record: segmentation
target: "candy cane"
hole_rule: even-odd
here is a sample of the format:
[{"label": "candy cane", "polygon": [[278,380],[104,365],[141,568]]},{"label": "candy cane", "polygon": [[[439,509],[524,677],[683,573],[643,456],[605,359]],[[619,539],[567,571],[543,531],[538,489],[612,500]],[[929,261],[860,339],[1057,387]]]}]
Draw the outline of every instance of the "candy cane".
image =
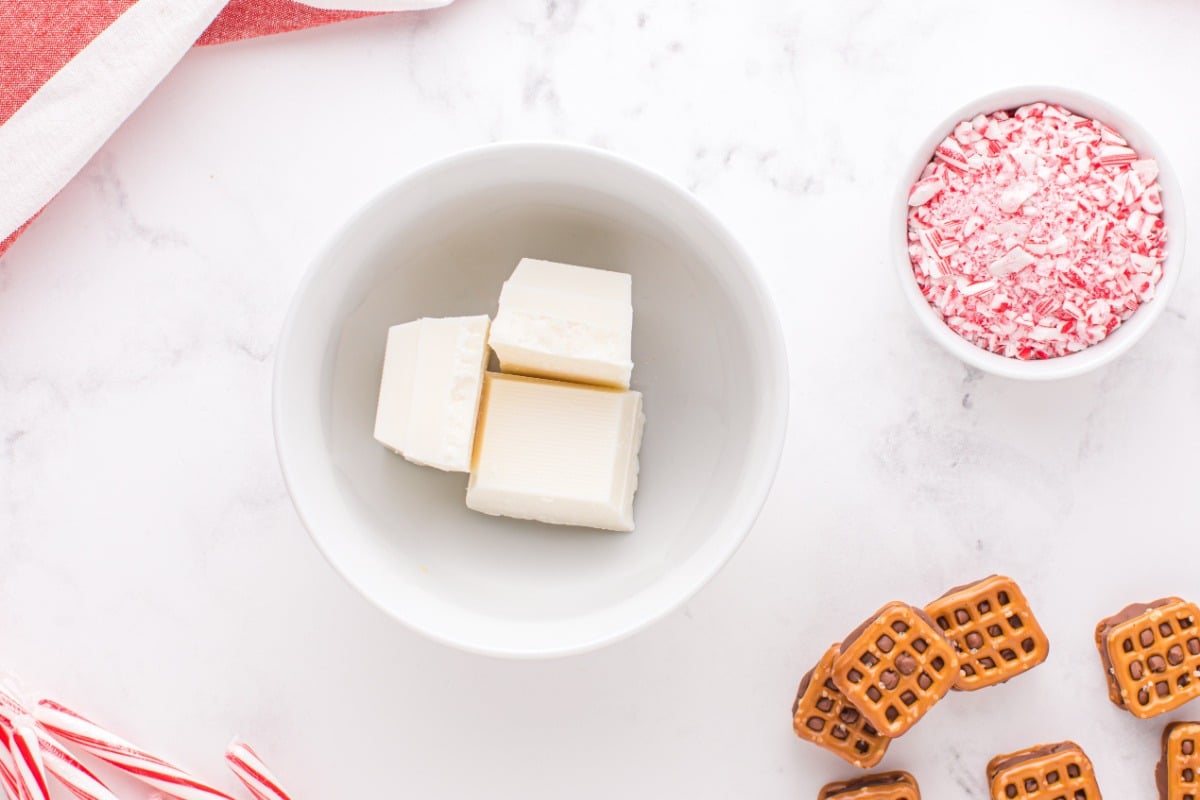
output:
[{"label": "candy cane", "polygon": [[29,720],[21,720],[11,732],[10,750],[15,766],[15,776],[21,800],[49,800],[49,790],[44,762],[36,730]]},{"label": "candy cane", "polygon": [[11,750],[12,740],[6,724],[0,724],[0,784],[6,797],[10,800],[21,800],[20,791],[15,774],[15,764],[12,759]]},{"label": "candy cane", "polygon": [[11,770],[4,764],[0,764],[0,786],[2,786],[5,797],[9,800],[20,800],[20,791],[17,785],[15,776]]},{"label": "candy cane", "polygon": [[238,778],[254,796],[258,800],[291,800],[290,795],[285,791],[254,750],[247,744],[236,739],[226,749],[225,757],[227,764]]},{"label": "candy cane", "polygon": [[34,710],[34,715],[43,726],[56,735],[151,786],[181,800],[234,800],[231,796],[198,780],[179,768],[141,749],[100,727],[66,707],[49,700],[40,700]]},{"label": "candy cane", "polygon": [[68,790],[80,800],[118,800],[111,790],[73,756],[64,749],[51,737],[43,731],[38,730],[38,736],[44,761],[49,772]]},{"label": "candy cane", "polygon": [[[79,800],[118,800],[114,794],[93,774],[59,744],[46,730],[39,725],[35,728],[43,760],[49,772]],[[29,718],[29,711],[10,689],[0,683],[0,734],[3,738],[3,753],[9,753],[9,739],[6,727],[11,728],[20,718]],[[13,796],[13,800],[20,800],[19,790],[16,786],[15,765],[11,765],[13,786],[18,791]],[[1,779],[4,771],[0,771]]]}]

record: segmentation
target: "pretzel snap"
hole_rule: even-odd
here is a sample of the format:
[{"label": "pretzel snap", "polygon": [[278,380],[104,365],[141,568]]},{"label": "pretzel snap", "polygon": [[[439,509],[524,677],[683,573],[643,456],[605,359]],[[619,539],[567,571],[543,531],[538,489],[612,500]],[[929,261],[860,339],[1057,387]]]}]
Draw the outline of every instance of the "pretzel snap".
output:
[{"label": "pretzel snap", "polygon": [[955,690],[972,691],[1002,683],[1043,663],[1049,654],[1049,642],[1020,588],[1011,578],[994,575],[979,581],[952,589],[926,607],[926,611],[959,652],[960,672],[954,686]]},{"label": "pretzel snap", "polygon": [[865,776],[851,781],[830,783],[823,787],[817,800],[894,800],[920,800],[920,792],[917,782],[910,773],[900,771]]},{"label": "pretzel snap", "polygon": [[1091,761],[1076,743],[1068,741],[1055,744],[1037,746],[1013,753],[995,757],[988,765],[988,776],[992,800],[1058,800],[1063,797],[1069,800],[1102,800]]},{"label": "pretzel snap", "polygon": [[1110,699],[1117,705],[1128,710],[1136,717],[1145,719],[1169,712],[1200,696],[1200,607],[1176,597],[1168,597],[1149,603],[1130,605],[1117,614],[1101,621],[1096,627],[1095,639],[1108,680]]},{"label": "pretzel snap", "polygon": [[839,756],[855,767],[866,769],[876,766],[884,756],[890,741],[878,733],[836,687],[832,680],[832,664],[839,651],[838,645],[833,645],[824,655],[816,666],[806,674],[802,680],[792,709],[794,729],[798,736]]},{"label": "pretzel snap", "polygon": [[850,702],[883,737],[895,738],[904,734],[949,692],[959,673],[959,658],[954,648],[924,611],[900,602],[894,602],[886,605],[854,631],[840,646],[840,651],[833,663],[833,681]]}]

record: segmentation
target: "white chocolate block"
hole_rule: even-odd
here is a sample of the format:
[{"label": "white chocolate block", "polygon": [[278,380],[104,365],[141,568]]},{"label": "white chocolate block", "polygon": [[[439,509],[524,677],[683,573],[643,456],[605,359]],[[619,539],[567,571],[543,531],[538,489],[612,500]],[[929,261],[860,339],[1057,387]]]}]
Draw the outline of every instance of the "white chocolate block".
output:
[{"label": "white chocolate block", "polygon": [[406,441],[412,403],[417,356],[420,338],[421,319],[404,324],[390,327],[388,331],[375,424],[374,438],[397,453],[402,453]]},{"label": "white chocolate block", "polygon": [[377,440],[412,462],[448,471],[469,472],[480,396],[488,358],[487,339],[489,320],[487,316],[435,319],[427,318],[389,328],[374,434]]},{"label": "white chocolate block", "polygon": [[565,381],[628,388],[633,365],[631,358],[632,319],[631,278],[629,274],[524,258],[503,287],[497,315],[488,342],[497,355],[503,372]]},{"label": "white chocolate block", "polygon": [[488,372],[486,376],[477,429],[475,451],[467,497],[467,507],[486,514],[620,531],[633,531],[633,500],[638,481],[638,457],[644,422],[641,393]]}]

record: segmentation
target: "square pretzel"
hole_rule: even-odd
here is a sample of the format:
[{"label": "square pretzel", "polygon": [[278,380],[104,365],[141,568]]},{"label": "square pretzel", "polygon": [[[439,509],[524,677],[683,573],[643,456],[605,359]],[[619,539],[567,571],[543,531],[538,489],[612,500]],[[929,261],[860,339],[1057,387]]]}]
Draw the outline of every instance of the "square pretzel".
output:
[{"label": "square pretzel", "polygon": [[994,758],[988,765],[988,779],[992,800],[1102,800],[1091,761],[1077,744],[1068,741],[1050,745],[1042,745]]},{"label": "square pretzel", "polygon": [[866,769],[876,766],[885,755],[889,741],[878,733],[849,702],[832,681],[832,664],[839,651],[838,645],[833,645],[824,655],[818,664],[803,677],[792,709],[794,730],[799,737],[815,744],[839,756],[855,767]]},{"label": "square pretzel", "polygon": [[961,670],[953,688],[962,691],[972,691],[1002,683],[1043,663],[1048,656],[1049,642],[1020,588],[1011,578],[993,575],[982,580],[952,589],[924,608],[959,652]]},{"label": "square pretzel", "polygon": [[886,605],[854,631],[842,644],[833,664],[833,681],[846,698],[881,735],[892,739],[903,735],[949,692],[959,672],[958,656],[953,647],[924,611],[900,602],[893,602]]},{"label": "square pretzel", "polygon": [[1157,780],[1161,800],[1198,800],[1200,796],[1200,722],[1176,722],[1165,727],[1162,739],[1163,754],[1157,769]]},{"label": "square pretzel", "polygon": [[1171,711],[1200,696],[1200,607],[1176,597],[1169,597],[1149,603],[1132,605],[1096,625],[1095,639],[1108,680],[1110,699],[1117,705],[1130,711],[1135,717],[1146,719]]},{"label": "square pretzel", "polygon": [[920,800],[920,792],[917,782],[911,774],[901,771],[895,771],[862,777],[850,781],[830,783],[821,789],[818,800],[891,800]]}]

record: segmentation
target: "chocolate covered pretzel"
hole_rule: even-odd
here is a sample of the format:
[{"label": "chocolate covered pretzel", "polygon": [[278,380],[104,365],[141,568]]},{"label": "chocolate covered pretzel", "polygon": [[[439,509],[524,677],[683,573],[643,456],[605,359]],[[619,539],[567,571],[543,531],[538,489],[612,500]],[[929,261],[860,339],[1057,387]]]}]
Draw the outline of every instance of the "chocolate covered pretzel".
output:
[{"label": "chocolate covered pretzel", "polygon": [[1095,640],[1107,677],[1112,703],[1128,710],[1136,717],[1145,719],[1169,712],[1200,695],[1200,608],[1177,597],[1170,597],[1147,603],[1130,605],[1117,614],[1101,621],[1096,627]]},{"label": "chocolate covered pretzel", "polygon": [[1157,765],[1156,776],[1161,800],[1197,800],[1200,796],[1200,722],[1177,722],[1165,726],[1162,739],[1162,758]]},{"label": "chocolate covered pretzel", "polygon": [[911,774],[901,771],[865,776],[851,781],[830,783],[821,789],[818,800],[901,800],[921,800],[918,784]]},{"label": "chocolate covered pretzel", "polygon": [[1102,800],[1091,762],[1077,744],[1068,741],[1049,745],[1041,745],[994,758],[988,765],[988,777],[991,796],[994,800]]},{"label": "chocolate covered pretzel", "polygon": [[833,645],[824,655],[816,666],[806,674],[802,680],[792,709],[794,729],[797,735],[839,756],[855,767],[868,769],[877,765],[886,753],[889,742],[871,726],[837,688],[832,679],[832,664],[839,651],[838,645]]},{"label": "chocolate covered pretzel", "polygon": [[959,673],[959,661],[955,649],[924,611],[900,602],[893,602],[886,605],[854,631],[840,646],[840,651],[833,661],[833,680],[836,686],[871,725],[885,737],[895,738],[905,733],[949,692]]},{"label": "chocolate covered pretzel", "polygon": [[960,671],[953,689],[971,691],[1002,683],[1035,667],[1046,660],[1049,650],[1048,639],[1034,616],[1022,591],[1011,578],[994,575],[979,581],[954,588],[927,606],[925,610],[959,652]]}]

